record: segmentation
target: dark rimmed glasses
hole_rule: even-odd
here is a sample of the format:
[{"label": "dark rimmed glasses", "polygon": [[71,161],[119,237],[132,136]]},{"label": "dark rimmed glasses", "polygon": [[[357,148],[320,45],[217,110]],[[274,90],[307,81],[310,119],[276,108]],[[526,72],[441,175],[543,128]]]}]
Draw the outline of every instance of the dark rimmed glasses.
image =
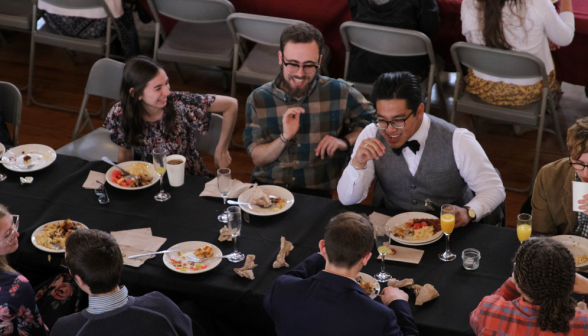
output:
[{"label": "dark rimmed glasses", "polygon": [[18,232],[19,224],[19,215],[12,215],[12,217],[13,223],[11,229],[1,238],[4,240],[0,240],[0,243],[6,243],[11,244],[14,240],[15,231],[16,232]]},{"label": "dark rimmed glasses", "polygon": [[[282,56],[282,61],[289,73],[295,73],[299,71],[300,67],[301,66],[297,63],[292,63],[286,62],[286,61],[283,55]],[[319,65],[317,64],[306,64],[302,66],[303,70],[304,73],[308,75],[315,73],[319,67]],[[320,61],[320,56],[319,59]]]},{"label": "dark rimmed glasses", "polygon": [[569,163],[572,168],[577,171],[583,171],[586,167],[587,169],[588,165],[582,164],[584,163],[572,162],[571,160],[571,156],[569,159]]},{"label": "dark rimmed glasses", "polygon": [[372,122],[378,127],[376,128],[383,130],[387,129],[390,125],[397,129],[401,129],[405,127],[406,121],[417,111],[412,111],[406,118],[402,119],[397,119],[390,121],[383,119],[376,119]]}]

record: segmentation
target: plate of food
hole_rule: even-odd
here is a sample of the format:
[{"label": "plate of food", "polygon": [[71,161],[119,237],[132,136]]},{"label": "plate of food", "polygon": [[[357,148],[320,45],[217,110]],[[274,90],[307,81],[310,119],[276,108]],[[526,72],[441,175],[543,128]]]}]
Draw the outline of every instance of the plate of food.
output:
[{"label": "plate of food", "polygon": [[576,267],[581,267],[588,266],[588,239],[580,236],[570,235],[558,235],[551,238],[562,243],[570,252],[574,256]]},{"label": "plate of food", "polygon": [[2,164],[9,170],[17,172],[31,172],[40,170],[50,165],[55,161],[57,154],[52,148],[44,145],[34,144],[28,144],[15,147],[5,152],[2,158]]},{"label": "plate of food", "polygon": [[391,239],[399,243],[412,246],[418,246],[430,244],[440,239],[443,235],[438,217],[427,213],[417,212],[409,212],[400,214],[389,219],[387,223],[394,230],[389,233]]},{"label": "plate of food", "polygon": [[259,216],[270,216],[279,214],[285,212],[293,206],[294,202],[294,197],[292,193],[286,189],[278,186],[267,185],[259,186],[256,183],[253,187],[243,192],[238,198],[238,202],[249,203],[251,204],[241,204],[240,206],[242,210],[251,214]]},{"label": "plate of food", "polygon": [[177,249],[180,251],[176,252],[166,253],[163,257],[164,264],[170,269],[178,273],[191,274],[196,274],[206,272],[218,266],[222,260],[221,258],[217,258],[205,260],[201,263],[196,263],[187,259],[189,256],[201,258],[218,257],[222,257],[222,253],[220,249],[214,245],[206,242],[198,241],[190,241],[177,244],[168,249]]},{"label": "plate of food", "polygon": [[59,220],[47,223],[37,228],[33,233],[31,239],[34,246],[43,251],[51,253],[65,253],[65,241],[67,237],[77,229],[88,229],[87,225],[68,219],[65,220]]},{"label": "plate of food", "polygon": [[116,165],[133,175],[137,176],[137,178],[126,178],[122,176],[122,172],[117,168],[113,166],[106,173],[106,181],[111,185],[116,188],[128,190],[138,190],[150,187],[159,181],[158,177],[155,172],[153,164],[141,161],[127,161]]},{"label": "plate of food", "polygon": [[380,288],[381,290],[380,284],[373,277],[362,272],[359,272],[356,278],[356,280],[360,286],[361,287],[363,288],[366,293],[371,299],[375,299],[378,295],[380,292]]}]

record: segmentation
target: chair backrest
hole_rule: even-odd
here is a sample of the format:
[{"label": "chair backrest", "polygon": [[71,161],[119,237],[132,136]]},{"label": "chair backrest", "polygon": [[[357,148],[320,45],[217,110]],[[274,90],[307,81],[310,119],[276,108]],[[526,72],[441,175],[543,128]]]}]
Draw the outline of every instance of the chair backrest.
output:
[{"label": "chair backrest", "polygon": [[21,121],[22,97],[19,89],[14,85],[10,83],[0,81],[0,110],[6,122],[14,124],[14,133],[13,142],[15,146],[18,145],[18,129],[20,125]]},{"label": "chair backrest", "polygon": [[42,0],[51,5],[58,7],[70,9],[87,9],[100,7],[98,8],[104,8],[100,0]]},{"label": "chair backrest", "polygon": [[504,78],[530,78],[543,77],[543,88],[549,88],[545,66],[541,59],[531,54],[517,51],[502,50],[463,42],[457,42],[451,46],[451,53],[453,61],[459,74],[463,76],[461,64],[473,69],[492,76]]},{"label": "chair backrest", "polygon": [[208,23],[225,22],[227,18],[230,14],[235,12],[234,6],[228,0],[149,0],[156,10],[158,12],[164,15],[180,21],[195,23]]},{"label": "chair backrest", "polygon": [[233,13],[226,19],[234,39],[235,43],[239,43],[241,37],[242,38],[258,43],[271,46],[278,47],[280,46],[280,38],[284,29],[295,24],[303,23],[303,21],[265,16],[241,13]]},{"label": "chair backrest", "polygon": [[215,152],[217,146],[219,141],[222,128],[222,123],[223,117],[217,114],[212,113],[208,131],[206,135],[204,135],[198,132],[195,132],[196,149],[197,149],[199,153],[207,153],[214,156]]},{"label": "chair backrest", "polygon": [[120,100],[120,91],[123,75],[123,71],[125,64],[111,59],[104,58],[99,60],[92,66],[87,82],[85,90],[85,94],[99,96],[109,98],[115,100]]}]

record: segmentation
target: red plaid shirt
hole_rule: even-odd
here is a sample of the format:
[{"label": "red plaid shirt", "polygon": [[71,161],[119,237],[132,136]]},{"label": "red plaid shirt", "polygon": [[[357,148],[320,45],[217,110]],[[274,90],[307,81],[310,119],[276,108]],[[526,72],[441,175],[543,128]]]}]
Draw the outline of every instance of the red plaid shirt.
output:
[{"label": "red plaid shirt", "polygon": [[[486,296],[479,305],[470,315],[470,324],[477,335],[531,335],[535,336],[554,335],[565,335],[562,333],[555,333],[548,331],[541,331],[537,323],[537,319],[539,311],[539,306],[530,304],[524,301],[516,289],[515,285],[509,278],[503,285],[503,286],[490,296]],[[588,335],[588,313],[581,311],[576,311],[576,315],[570,322],[571,331],[566,336]]]}]

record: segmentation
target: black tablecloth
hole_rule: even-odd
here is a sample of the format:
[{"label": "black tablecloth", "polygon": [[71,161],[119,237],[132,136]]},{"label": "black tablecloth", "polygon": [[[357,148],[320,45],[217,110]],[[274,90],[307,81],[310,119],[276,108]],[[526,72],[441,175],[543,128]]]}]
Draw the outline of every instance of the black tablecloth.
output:
[{"label": "black tablecloth", "polygon": [[[25,175],[0,168],[10,177],[0,184],[0,203],[9,206],[11,212],[20,215],[20,248],[10,258],[11,263],[34,283],[58,271],[62,255],[43,252],[34,247],[31,241],[32,232],[39,226],[50,221],[70,218],[97,229],[112,231],[151,227],[154,236],[167,237],[163,249],[184,241],[206,241],[218,246],[224,254],[232,252],[233,242],[218,242],[219,231],[222,226],[216,218],[225,208],[221,199],[198,197],[208,179],[188,176],[184,185],[178,188],[170,187],[165,177],[164,187],[172,194],[172,199],[161,204],[153,199],[159,186],[142,190],[128,191],[107,187],[111,202],[106,206],[99,205],[93,190],[86,190],[81,187],[90,170],[106,172],[109,166],[102,162],[87,162],[78,158],[60,155],[52,165],[40,171],[27,174],[36,178],[32,185],[20,185],[18,178]],[[157,256],[138,268],[124,266],[122,283],[129,288],[131,296],[157,290],[176,300],[191,299],[217,313],[225,313],[224,325],[227,330],[248,330],[257,334],[274,334],[272,322],[262,308],[262,298],[275,279],[318,250],[318,241],[322,239],[326,222],[335,215],[348,210],[370,214],[375,208],[362,205],[344,207],[337,201],[296,194],[293,208],[282,214],[268,217],[251,216],[251,223],[244,223],[238,245],[240,252],[256,255],[255,281],[241,278],[232,270],[244,263],[234,264],[224,260],[212,271],[195,275],[180,274],[168,269],[162,262],[162,256]],[[396,279],[412,278],[419,284],[431,283],[439,291],[440,297],[419,307],[414,305],[414,293],[409,292],[412,311],[422,335],[460,335],[473,334],[469,324],[469,314],[485,296],[499,288],[512,272],[512,258],[519,245],[515,230],[472,223],[466,227],[455,230],[451,237],[451,250],[459,255],[455,261],[446,263],[439,260],[437,255],[445,249],[445,237],[435,243],[421,247],[425,252],[419,265],[386,261],[386,268]],[[279,250],[281,235],[296,246],[287,258],[290,268],[273,269],[272,264]],[[482,256],[480,267],[475,271],[466,271],[462,266],[460,252],[469,247],[478,249]],[[374,247],[374,256],[362,271],[369,274],[378,273],[381,261],[376,260],[377,252]],[[388,215],[396,214],[385,209],[377,210]]]}]

